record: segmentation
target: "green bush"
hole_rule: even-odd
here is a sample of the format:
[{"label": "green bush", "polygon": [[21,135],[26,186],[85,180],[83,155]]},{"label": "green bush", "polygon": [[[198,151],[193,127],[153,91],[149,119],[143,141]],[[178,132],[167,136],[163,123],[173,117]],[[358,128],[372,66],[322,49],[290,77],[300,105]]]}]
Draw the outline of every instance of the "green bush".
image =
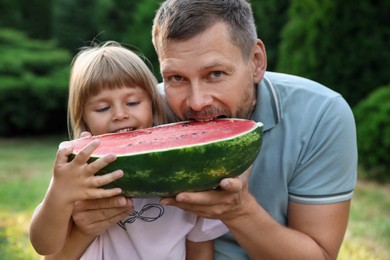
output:
[{"label": "green bush", "polygon": [[264,43],[266,48],[267,56],[267,70],[275,71],[278,59],[278,49],[281,39],[281,32],[288,20],[288,13],[289,7],[291,0],[277,0],[275,1],[251,1],[252,6],[256,24],[257,28],[258,36]]},{"label": "green bush", "polygon": [[356,119],[359,156],[359,163],[365,170],[365,177],[382,181],[390,181],[390,99],[390,85],[388,85],[378,89],[365,99],[358,104],[354,109],[354,114]]},{"label": "green bush", "polygon": [[0,102],[1,106],[0,113],[0,136],[30,135],[39,134],[48,134],[62,132],[66,132],[66,112],[69,70],[69,65],[71,60],[71,56],[69,52],[56,47],[54,43],[50,41],[43,41],[30,39],[20,32],[2,28],[0,32]]},{"label": "green bush", "polygon": [[279,71],[300,75],[318,81],[342,94],[351,106],[353,107],[378,87],[388,84],[389,76],[388,69],[390,65],[390,49],[388,45],[390,33],[390,26],[388,26],[388,19],[390,7],[390,1],[371,1],[367,0],[357,1],[343,1],[325,0],[321,1],[309,0],[292,0],[290,5],[288,22],[283,29],[277,67]]}]

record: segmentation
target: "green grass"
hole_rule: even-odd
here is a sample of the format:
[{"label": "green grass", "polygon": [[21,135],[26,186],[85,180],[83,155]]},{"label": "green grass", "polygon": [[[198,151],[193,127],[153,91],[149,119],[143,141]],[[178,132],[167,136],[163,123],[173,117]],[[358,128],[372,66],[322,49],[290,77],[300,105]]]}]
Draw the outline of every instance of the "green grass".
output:
[{"label": "green grass", "polygon": [[344,243],[339,254],[339,259],[363,259],[368,260],[372,259],[379,260],[381,259],[386,260],[390,260],[390,184],[381,184],[370,182],[359,181],[352,201],[349,224]]},{"label": "green grass", "polygon": [[[51,177],[54,158],[59,142],[66,139],[65,135],[61,137],[51,137],[16,139],[0,139],[0,259],[26,259],[30,260],[41,259],[34,251],[29,242],[28,233],[29,223],[33,210],[43,197]],[[371,182],[359,181],[352,203],[349,226],[338,259],[368,260],[372,259],[379,260],[390,260],[390,204],[390,184],[382,185]]]},{"label": "green grass", "polygon": [[46,137],[48,138],[30,139],[0,139],[0,259],[42,259],[34,251],[29,241],[28,232],[29,224],[33,210],[43,197],[51,177],[52,167],[58,145],[62,137]]}]

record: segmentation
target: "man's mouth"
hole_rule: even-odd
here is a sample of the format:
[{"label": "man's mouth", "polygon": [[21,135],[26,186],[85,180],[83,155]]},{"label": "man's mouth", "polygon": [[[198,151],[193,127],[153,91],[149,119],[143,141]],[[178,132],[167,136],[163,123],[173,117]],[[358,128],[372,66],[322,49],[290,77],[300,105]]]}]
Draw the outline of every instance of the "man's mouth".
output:
[{"label": "man's mouth", "polygon": [[201,117],[195,117],[189,119],[192,120],[193,120],[201,122],[206,122],[221,118],[227,118],[227,116],[225,115],[218,115],[220,116],[212,117],[203,118]]},{"label": "man's mouth", "polygon": [[192,120],[204,122],[210,121],[216,119],[223,118],[227,118],[231,117],[231,114],[227,108],[219,107],[211,107],[200,111],[195,111],[189,108],[184,112],[184,118],[189,119],[187,120]]}]

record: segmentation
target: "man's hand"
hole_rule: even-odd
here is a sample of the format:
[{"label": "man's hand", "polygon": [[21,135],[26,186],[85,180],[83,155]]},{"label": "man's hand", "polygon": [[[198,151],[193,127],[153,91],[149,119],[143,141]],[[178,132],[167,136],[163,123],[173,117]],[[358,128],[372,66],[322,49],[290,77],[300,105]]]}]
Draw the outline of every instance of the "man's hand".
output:
[{"label": "man's hand", "polygon": [[76,224],[80,231],[91,236],[98,236],[106,230],[130,214],[133,210],[133,203],[131,199],[120,196],[114,197],[101,199],[78,201],[75,204],[74,210],[72,216],[74,223]]},{"label": "man's hand", "polygon": [[216,219],[227,220],[234,217],[238,214],[240,214],[240,209],[245,203],[245,202],[250,196],[248,189],[248,178],[252,167],[249,167],[241,176],[234,178],[227,178],[222,180],[218,189],[201,192],[184,192],[180,193],[174,198],[165,198],[161,200],[161,204],[163,204],[175,206],[184,210],[192,212],[202,217]]}]

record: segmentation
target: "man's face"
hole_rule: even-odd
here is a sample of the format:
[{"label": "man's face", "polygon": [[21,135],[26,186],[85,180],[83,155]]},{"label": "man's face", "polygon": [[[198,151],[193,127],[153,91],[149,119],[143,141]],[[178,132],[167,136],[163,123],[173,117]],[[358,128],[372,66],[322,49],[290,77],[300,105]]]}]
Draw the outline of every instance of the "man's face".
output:
[{"label": "man's face", "polygon": [[249,118],[256,103],[256,97],[255,84],[260,81],[264,73],[266,64],[264,49],[260,41],[254,46],[251,56],[248,60],[244,60],[240,49],[231,43],[227,28],[224,23],[217,23],[200,34],[188,40],[168,40],[163,50],[159,52],[160,67],[164,82],[167,99],[170,106],[178,117],[183,120],[193,120],[205,121],[220,117]]}]

